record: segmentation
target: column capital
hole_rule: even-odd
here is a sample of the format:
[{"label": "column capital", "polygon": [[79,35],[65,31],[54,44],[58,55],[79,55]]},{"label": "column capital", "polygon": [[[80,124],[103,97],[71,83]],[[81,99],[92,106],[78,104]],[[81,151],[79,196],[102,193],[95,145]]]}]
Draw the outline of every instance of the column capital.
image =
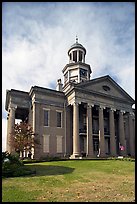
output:
[{"label": "column capital", "polygon": [[17,105],[11,105],[9,109],[9,110],[13,109],[11,110],[16,110],[17,109]]},{"label": "column capital", "polygon": [[129,112],[130,117],[131,116],[134,116],[135,115],[134,112]]},{"label": "column capital", "polygon": [[123,114],[126,112],[123,110],[118,111]]},{"label": "column capital", "polygon": [[102,109],[106,109],[106,107],[102,105],[99,105],[99,109],[104,110]]},{"label": "column capital", "polygon": [[114,112],[115,110],[116,112],[116,109],[112,107],[110,107],[110,111]]},{"label": "column capital", "polygon": [[77,105],[77,107],[80,103],[77,101],[75,101],[71,104],[73,105]]},{"label": "column capital", "polygon": [[87,107],[92,108],[90,107],[94,107],[94,104],[90,103],[87,103]]}]

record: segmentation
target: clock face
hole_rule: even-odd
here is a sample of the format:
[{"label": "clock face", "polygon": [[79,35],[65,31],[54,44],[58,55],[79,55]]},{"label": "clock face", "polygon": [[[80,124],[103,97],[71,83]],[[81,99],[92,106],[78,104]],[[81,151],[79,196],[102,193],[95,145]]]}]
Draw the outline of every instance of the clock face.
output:
[{"label": "clock face", "polygon": [[81,69],[80,70],[80,76],[83,77],[87,77],[87,70]]}]

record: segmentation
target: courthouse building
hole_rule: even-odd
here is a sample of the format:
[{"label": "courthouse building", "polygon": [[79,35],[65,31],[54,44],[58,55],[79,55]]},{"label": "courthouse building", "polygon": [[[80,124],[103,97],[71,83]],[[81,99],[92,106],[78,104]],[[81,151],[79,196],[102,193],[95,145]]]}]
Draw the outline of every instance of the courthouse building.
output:
[{"label": "courthouse building", "polygon": [[33,130],[40,141],[40,145],[36,145],[34,149],[32,149],[32,158],[36,158],[36,159],[48,156],[62,156],[60,157],[68,156],[71,158],[78,158],[81,156],[85,156],[91,158],[97,157],[124,156],[130,155],[135,157],[135,111],[132,107],[135,102],[130,95],[123,90],[109,75],[102,76],[97,78],[91,79],[90,78],[92,71],[90,65],[85,63],[86,50],[78,41],[77,37],[75,42],[68,51],[69,62],[62,70],[64,77],[64,83],[62,84],[61,79],[57,79],[57,86],[56,90],[37,86],[32,86],[29,92],[25,92],[20,90],[11,89],[6,91],[6,103],[5,108],[8,113],[7,122],[7,151],[11,152],[13,148],[9,142],[10,140],[12,129],[15,123],[15,119],[20,119],[23,121],[27,119],[28,123],[33,127]]}]

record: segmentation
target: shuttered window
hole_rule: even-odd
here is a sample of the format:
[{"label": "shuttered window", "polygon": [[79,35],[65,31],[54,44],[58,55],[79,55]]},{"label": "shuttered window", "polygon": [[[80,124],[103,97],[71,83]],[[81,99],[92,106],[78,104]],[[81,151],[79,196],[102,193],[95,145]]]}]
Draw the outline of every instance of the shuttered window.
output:
[{"label": "shuttered window", "polygon": [[62,153],[62,140],[63,136],[56,136],[57,138],[57,153]]},{"label": "shuttered window", "polygon": [[43,152],[48,153],[49,153],[49,141],[50,135],[43,135]]}]

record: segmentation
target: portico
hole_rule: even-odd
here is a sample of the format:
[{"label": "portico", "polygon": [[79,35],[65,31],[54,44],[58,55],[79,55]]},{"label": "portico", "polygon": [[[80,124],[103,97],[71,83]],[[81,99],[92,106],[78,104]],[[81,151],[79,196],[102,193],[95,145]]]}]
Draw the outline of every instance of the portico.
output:
[{"label": "portico", "polygon": [[[125,156],[127,155],[126,148],[127,150],[126,143],[126,136],[125,138],[126,133],[124,127],[124,114],[129,114],[130,119],[129,122],[130,126],[133,114],[127,112],[122,110],[117,110],[116,108],[112,107],[107,107],[86,103],[79,102],[74,102],[72,106],[73,106],[73,152],[70,158],[77,158],[83,155],[90,158],[100,156],[98,157],[119,156],[117,155]],[[130,149],[133,149],[133,141],[130,137]],[[124,150],[120,150],[119,145],[120,143],[123,147],[124,145]],[[131,132],[132,137],[133,137],[133,133],[130,127],[129,129]],[[133,127],[133,122],[132,125]]]}]

